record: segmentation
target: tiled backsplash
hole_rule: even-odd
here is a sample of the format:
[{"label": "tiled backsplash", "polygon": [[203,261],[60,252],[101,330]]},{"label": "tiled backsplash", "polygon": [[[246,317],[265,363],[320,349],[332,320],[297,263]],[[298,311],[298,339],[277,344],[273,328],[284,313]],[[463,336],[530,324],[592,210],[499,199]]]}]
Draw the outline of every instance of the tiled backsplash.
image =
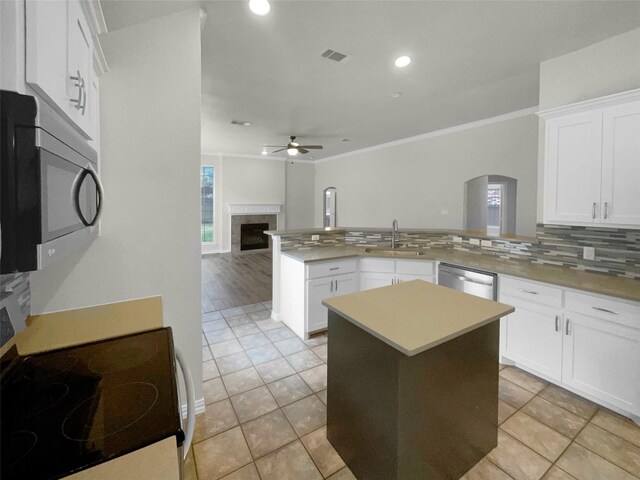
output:
[{"label": "tiled backsplash", "polygon": [[[482,237],[447,231],[404,231],[399,233],[399,244],[415,248],[451,248],[455,250],[484,255],[491,255],[508,260],[518,260],[541,264],[558,265],[576,269],[630,278],[640,279],[640,230],[612,229],[570,226],[537,225],[536,239],[523,240],[483,237],[491,240],[491,247],[470,244],[470,239]],[[378,229],[347,229],[342,232],[313,233],[319,236],[319,240],[311,240],[311,234],[286,235],[282,237],[282,250],[296,250],[327,246],[351,246],[360,247],[391,246],[391,231]],[[596,256],[594,261],[583,259],[583,246],[595,247]],[[453,243],[454,236],[462,239],[462,243]]]}]

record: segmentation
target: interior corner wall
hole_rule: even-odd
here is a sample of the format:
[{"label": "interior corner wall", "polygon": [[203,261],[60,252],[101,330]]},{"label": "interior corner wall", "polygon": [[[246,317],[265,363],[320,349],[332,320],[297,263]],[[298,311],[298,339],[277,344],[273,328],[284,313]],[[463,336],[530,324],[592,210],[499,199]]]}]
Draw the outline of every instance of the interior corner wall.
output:
[{"label": "interior corner wall", "polygon": [[329,186],[337,187],[337,210],[338,226],[365,227],[390,227],[395,217],[401,227],[463,229],[464,184],[467,180],[483,175],[502,175],[518,179],[517,218],[517,234],[534,236],[536,223],[538,120],[534,114],[376,150],[360,153],[316,164],[315,199],[315,226],[322,226],[320,197],[323,189]]},{"label": "interior corner wall", "polygon": [[162,298],[165,325],[172,327],[175,344],[184,354],[195,380],[196,398],[202,398],[201,315],[201,277],[199,197],[201,60],[199,10],[191,9],[111,32],[100,38],[110,69],[101,79],[101,176],[105,191],[104,209],[101,221],[101,236],[87,249],[31,275],[33,314],[125,300],[160,294]]},{"label": "interior corner wall", "polygon": [[310,228],[314,226],[314,217],[315,199],[314,195],[315,175],[315,164],[306,162],[297,162],[287,161],[285,169],[286,179],[286,200],[285,204],[286,212],[286,229],[297,229]]},{"label": "interior corner wall", "polygon": [[582,49],[542,62],[540,66],[540,89],[539,106],[541,110],[573,103],[638,88],[640,88],[640,28],[638,28],[594,44]]},{"label": "interior corner wall", "polygon": [[[222,211],[220,215],[221,225],[221,251],[230,251],[230,220],[228,204],[285,204],[285,162],[278,160],[272,160],[260,158],[227,156],[221,155],[222,180],[220,197],[216,196],[216,200],[220,198]],[[281,220],[286,221],[286,210],[281,215]]]}]

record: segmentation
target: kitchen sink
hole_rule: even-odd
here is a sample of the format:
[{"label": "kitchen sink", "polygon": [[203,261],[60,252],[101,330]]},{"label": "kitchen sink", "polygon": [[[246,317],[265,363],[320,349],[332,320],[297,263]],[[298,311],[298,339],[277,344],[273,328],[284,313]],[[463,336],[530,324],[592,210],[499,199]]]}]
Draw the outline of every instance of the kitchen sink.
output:
[{"label": "kitchen sink", "polygon": [[424,255],[423,251],[417,249],[405,248],[366,248],[364,252],[369,253],[386,255],[397,256],[417,256]]}]

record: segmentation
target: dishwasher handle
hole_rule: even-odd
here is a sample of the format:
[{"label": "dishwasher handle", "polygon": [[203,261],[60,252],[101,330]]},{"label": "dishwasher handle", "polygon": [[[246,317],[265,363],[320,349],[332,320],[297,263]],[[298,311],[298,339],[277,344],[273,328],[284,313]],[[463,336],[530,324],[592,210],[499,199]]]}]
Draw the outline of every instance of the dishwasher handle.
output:
[{"label": "dishwasher handle", "polygon": [[[493,282],[484,282],[473,279],[468,277],[456,275],[452,275],[455,277],[459,280],[462,281],[474,283],[479,284],[485,286],[493,286]],[[447,273],[451,275],[450,272],[445,272]]]},{"label": "dishwasher handle", "polygon": [[183,447],[183,459],[186,460],[192,442],[195,425],[195,396],[193,380],[190,370],[182,353],[177,347],[175,351],[177,362],[180,367],[185,384],[185,387],[187,399],[187,422]]}]

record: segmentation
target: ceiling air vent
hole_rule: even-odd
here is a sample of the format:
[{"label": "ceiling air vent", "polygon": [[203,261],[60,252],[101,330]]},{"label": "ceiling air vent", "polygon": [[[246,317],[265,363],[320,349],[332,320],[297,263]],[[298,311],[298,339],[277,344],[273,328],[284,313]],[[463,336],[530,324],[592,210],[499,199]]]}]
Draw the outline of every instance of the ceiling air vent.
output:
[{"label": "ceiling air vent", "polygon": [[250,126],[251,124],[251,122],[237,120],[233,120],[229,123],[236,125],[245,126]]},{"label": "ceiling air vent", "polygon": [[329,49],[328,49],[323,53],[321,55],[322,57],[338,62],[344,62],[348,61],[350,57],[348,55]]}]

